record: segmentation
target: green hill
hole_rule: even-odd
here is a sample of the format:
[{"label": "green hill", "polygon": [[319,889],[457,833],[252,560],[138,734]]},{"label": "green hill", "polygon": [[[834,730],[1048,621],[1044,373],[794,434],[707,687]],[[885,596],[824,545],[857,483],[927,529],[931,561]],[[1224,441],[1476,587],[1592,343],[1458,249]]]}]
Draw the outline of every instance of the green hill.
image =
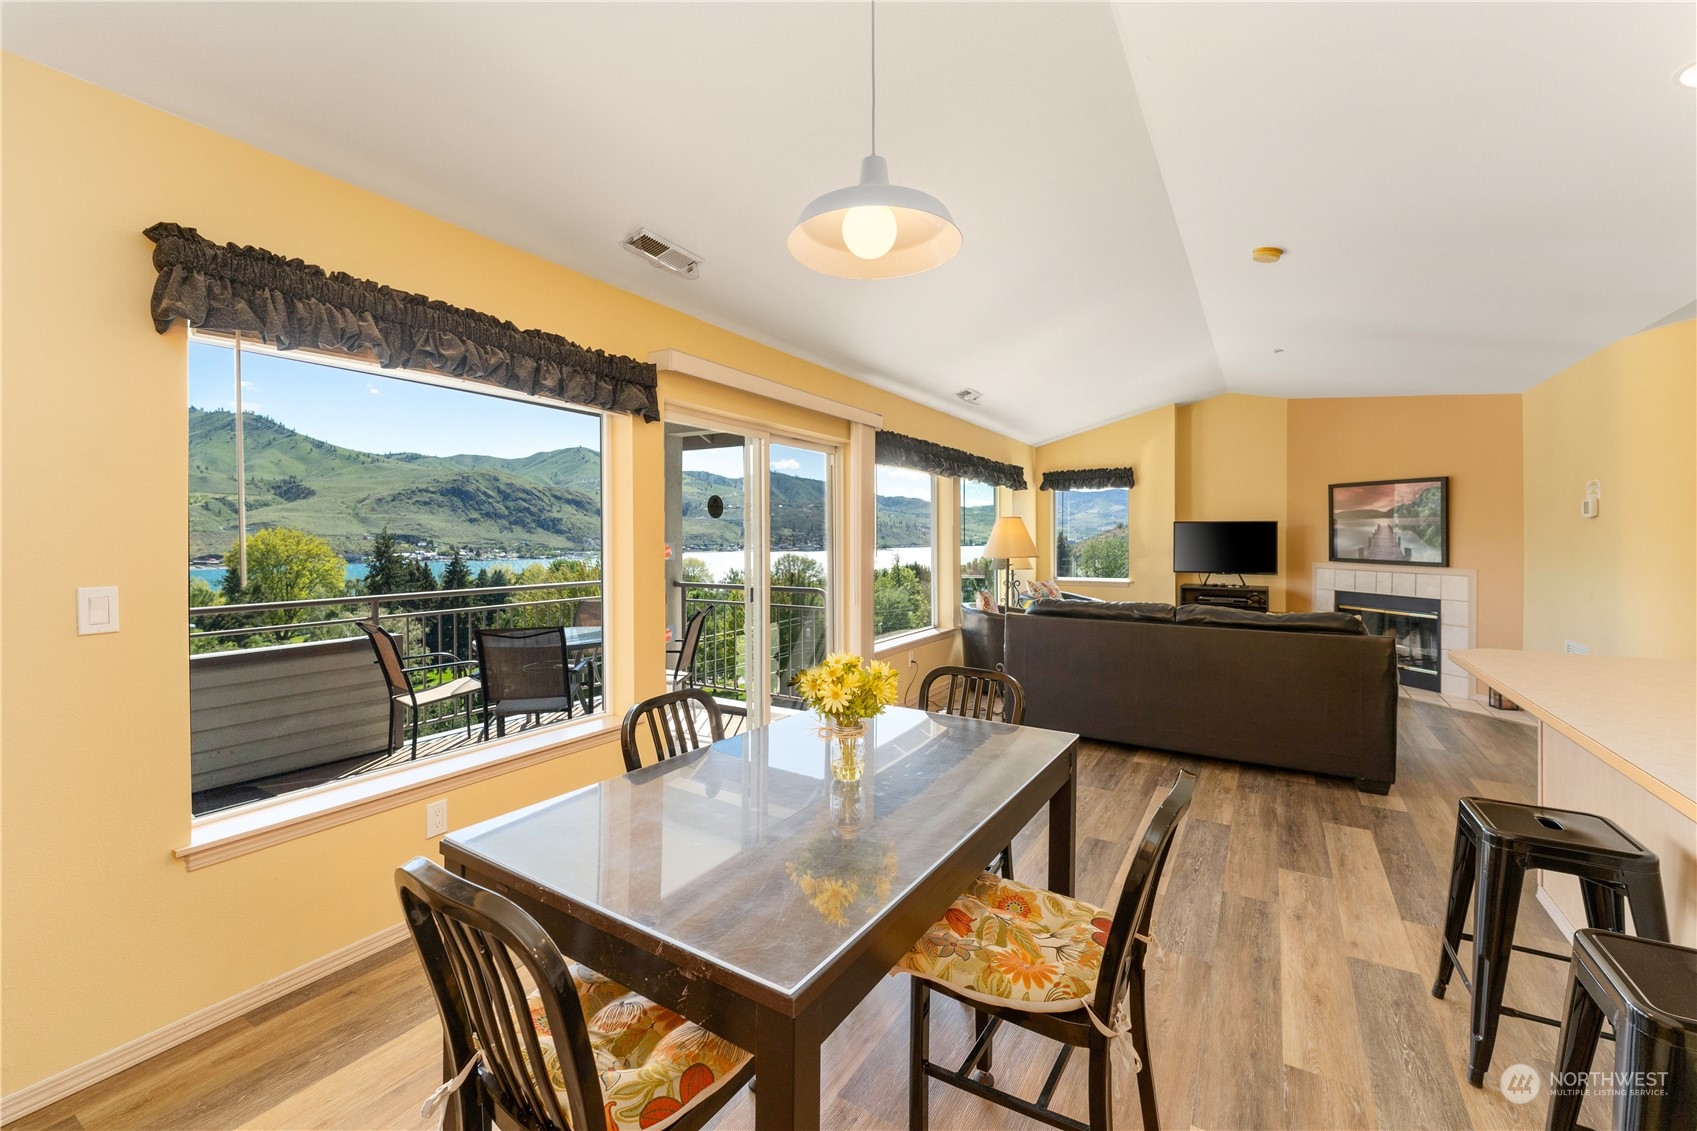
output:
[{"label": "green hill", "polygon": [[[511,458],[476,455],[431,456],[414,453],[367,453],[312,438],[264,416],[244,415],[249,529],[288,525],[326,538],[343,557],[365,554],[374,535],[387,526],[403,544],[443,551],[456,544],[473,557],[505,555],[528,557],[599,552],[600,454],[578,446]],[[189,408],[189,488],[190,556],[225,553],[235,538],[236,478],[233,413]],[[736,550],[743,545],[742,481],[702,472],[686,472],[683,485],[686,551]],[[771,478],[772,544],[778,550],[821,550],[826,516],[822,482],[774,471]],[[931,504],[919,499],[880,496],[877,501],[879,548],[925,545],[930,541]],[[992,521],[989,507],[969,508],[966,530],[982,543]],[[707,499],[716,493],[724,502],[723,516],[715,520],[708,513]]]}]

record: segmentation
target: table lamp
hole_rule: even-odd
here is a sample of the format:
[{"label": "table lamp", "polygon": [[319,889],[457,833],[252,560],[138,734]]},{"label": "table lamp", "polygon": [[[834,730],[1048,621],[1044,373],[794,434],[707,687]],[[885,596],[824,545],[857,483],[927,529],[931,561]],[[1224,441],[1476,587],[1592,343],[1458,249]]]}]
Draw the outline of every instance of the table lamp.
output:
[{"label": "table lamp", "polygon": [[997,519],[990,534],[985,551],[987,557],[1002,561],[1006,576],[1005,586],[1007,597],[1003,608],[1011,608],[1014,596],[1014,583],[1011,559],[1034,559],[1038,550],[1022,518],[1015,516],[1005,516]]}]

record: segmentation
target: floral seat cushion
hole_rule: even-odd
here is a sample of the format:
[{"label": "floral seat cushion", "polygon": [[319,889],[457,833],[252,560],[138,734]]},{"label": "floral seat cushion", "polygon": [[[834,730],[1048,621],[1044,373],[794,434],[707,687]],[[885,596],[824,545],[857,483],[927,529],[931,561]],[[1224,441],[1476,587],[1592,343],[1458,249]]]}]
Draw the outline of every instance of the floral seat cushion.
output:
[{"label": "floral seat cushion", "polygon": [[[694,1101],[712,1094],[740,1070],[752,1055],[735,1045],[581,965],[569,968],[586,1018],[601,1089],[606,1121],[611,1131],[663,1131]],[[530,997],[531,1020],[538,1034],[550,1082],[557,1092],[565,1093],[565,1081],[544,1008],[537,994]]]},{"label": "floral seat cushion", "polygon": [[928,930],[896,968],[948,987],[966,998],[1033,1012],[1066,1012],[1087,1004],[1095,992],[1111,918],[1108,912],[1088,903],[985,873]]}]

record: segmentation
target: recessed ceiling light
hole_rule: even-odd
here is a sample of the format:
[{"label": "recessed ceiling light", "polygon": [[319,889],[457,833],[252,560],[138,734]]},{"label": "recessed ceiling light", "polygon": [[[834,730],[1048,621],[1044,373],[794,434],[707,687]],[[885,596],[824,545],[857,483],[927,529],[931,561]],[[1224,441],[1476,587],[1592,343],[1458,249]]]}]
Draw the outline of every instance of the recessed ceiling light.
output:
[{"label": "recessed ceiling light", "polygon": [[1252,258],[1255,263],[1277,263],[1284,253],[1284,249],[1276,247],[1257,247],[1252,250]]},{"label": "recessed ceiling light", "polygon": [[1689,88],[1697,88],[1697,63],[1693,63],[1680,70],[1676,80],[1682,85]]}]

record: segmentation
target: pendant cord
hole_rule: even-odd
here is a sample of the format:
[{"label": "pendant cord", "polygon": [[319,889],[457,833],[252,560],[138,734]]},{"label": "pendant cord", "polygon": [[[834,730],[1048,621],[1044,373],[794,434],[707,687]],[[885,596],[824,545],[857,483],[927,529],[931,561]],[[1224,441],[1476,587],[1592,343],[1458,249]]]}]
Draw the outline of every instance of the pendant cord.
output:
[{"label": "pendant cord", "polygon": [[870,41],[871,117],[871,153],[876,156],[876,0],[869,0],[871,30]]}]

